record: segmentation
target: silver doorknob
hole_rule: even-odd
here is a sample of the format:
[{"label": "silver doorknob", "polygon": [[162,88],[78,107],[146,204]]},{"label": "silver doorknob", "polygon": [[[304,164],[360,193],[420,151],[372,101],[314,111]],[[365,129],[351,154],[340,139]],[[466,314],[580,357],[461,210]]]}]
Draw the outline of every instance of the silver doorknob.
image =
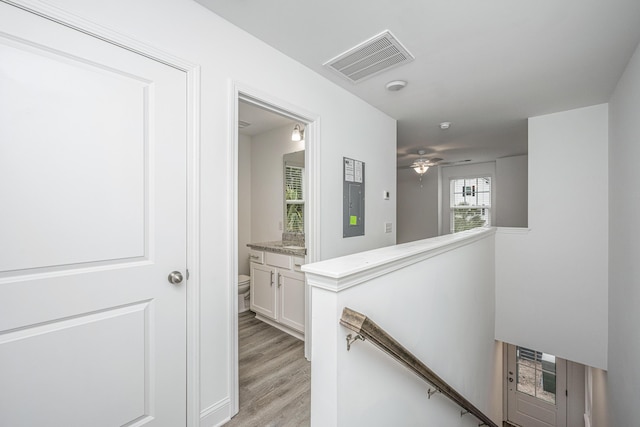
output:
[{"label": "silver doorknob", "polygon": [[176,285],[182,283],[183,279],[183,275],[178,271],[174,271],[169,274],[168,279],[169,282]]}]

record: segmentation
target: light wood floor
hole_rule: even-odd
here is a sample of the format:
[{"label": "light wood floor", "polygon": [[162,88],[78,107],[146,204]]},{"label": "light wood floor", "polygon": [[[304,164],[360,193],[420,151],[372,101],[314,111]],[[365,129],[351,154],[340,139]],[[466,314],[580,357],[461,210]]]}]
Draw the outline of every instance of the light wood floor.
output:
[{"label": "light wood floor", "polygon": [[240,314],[238,327],[239,335],[239,382],[240,412],[224,427],[305,427],[310,425],[310,364],[304,357],[304,342],[254,318],[254,314],[249,311]]}]

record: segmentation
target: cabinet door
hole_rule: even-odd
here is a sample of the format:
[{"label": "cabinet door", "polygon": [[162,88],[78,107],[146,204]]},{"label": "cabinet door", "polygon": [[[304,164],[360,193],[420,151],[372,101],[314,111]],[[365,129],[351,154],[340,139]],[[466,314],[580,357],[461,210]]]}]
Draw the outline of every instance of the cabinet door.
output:
[{"label": "cabinet door", "polygon": [[291,271],[287,271],[279,270],[278,274],[279,302],[279,316],[278,321],[282,324],[296,330],[304,333],[304,289],[305,283],[304,274]]},{"label": "cabinet door", "polygon": [[251,310],[266,317],[276,320],[276,287],[274,286],[276,269],[265,265],[258,264],[251,262],[251,278],[250,301],[250,306]]}]

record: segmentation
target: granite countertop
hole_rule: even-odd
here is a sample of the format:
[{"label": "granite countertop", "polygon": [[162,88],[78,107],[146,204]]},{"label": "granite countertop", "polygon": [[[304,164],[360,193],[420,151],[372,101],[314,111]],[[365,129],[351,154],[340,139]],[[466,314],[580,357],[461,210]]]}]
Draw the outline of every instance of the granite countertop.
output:
[{"label": "granite countertop", "polygon": [[302,246],[296,246],[294,242],[272,241],[270,242],[252,243],[248,243],[247,246],[253,249],[266,251],[288,255],[304,257],[306,254],[306,248]]}]

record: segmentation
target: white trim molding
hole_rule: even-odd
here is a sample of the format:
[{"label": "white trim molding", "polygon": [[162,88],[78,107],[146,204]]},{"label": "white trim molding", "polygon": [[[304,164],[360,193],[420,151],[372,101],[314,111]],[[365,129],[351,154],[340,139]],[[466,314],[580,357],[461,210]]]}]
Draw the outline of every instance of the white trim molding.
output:
[{"label": "white trim molding", "polygon": [[[238,343],[237,278],[238,274],[238,171],[238,101],[242,100],[278,114],[305,123],[305,167],[309,188],[306,206],[307,217],[305,221],[306,232],[307,260],[313,263],[320,255],[320,202],[320,153],[320,116],[307,111],[300,107],[237,81],[229,80],[228,125],[229,144],[227,157],[231,175],[228,202],[231,209],[229,213],[231,224],[228,237],[231,245],[227,261],[229,268],[228,274],[230,286],[229,293],[230,320],[229,325],[229,395],[231,399],[229,409],[232,417],[239,411]],[[305,357],[310,358],[310,317],[307,309],[305,331]]]},{"label": "white trim molding", "polygon": [[496,233],[499,234],[513,234],[526,235],[532,230],[528,228],[510,227],[497,227],[496,229]]},{"label": "white trim molding", "polygon": [[496,228],[485,228],[481,227],[463,232],[445,235],[424,240],[386,247],[301,266],[306,275],[306,279],[309,286],[335,292],[339,292],[352,287],[441,254],[492,236],[496,233]]},{"label": "white trim molding", "polygon": [[206,408],[200,412],[200,421],[198,425],[201,427],[209,427],[214,426],[213,422],[217,420],[223,419],[223,422],[217,422],[216,426],[222,426],[230,420],[229,414],[230,398],[226,398],[221,400]]}]

